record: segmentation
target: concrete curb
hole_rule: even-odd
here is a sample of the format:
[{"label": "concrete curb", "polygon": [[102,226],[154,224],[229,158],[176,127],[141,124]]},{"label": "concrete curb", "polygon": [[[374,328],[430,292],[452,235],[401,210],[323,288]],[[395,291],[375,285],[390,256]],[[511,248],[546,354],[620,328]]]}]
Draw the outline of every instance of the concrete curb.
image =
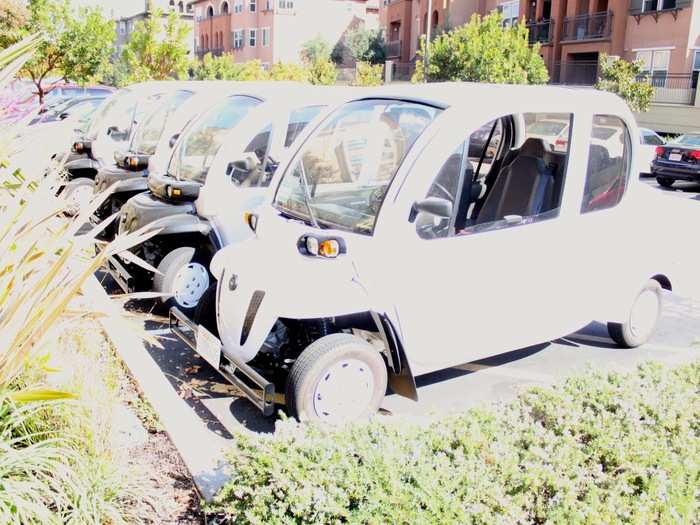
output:
[{"label": "concrete curb", "polygon": [[100,319],[101,325],[148,401],[152,405],[171,440],[177,449],[192,476],[198,490],[205,500],[210,501],[226,481],[225,464],[222,460],[224,451],[230,441],[211,432],[191,408],[184,403],[145,348],[145,343],[122,316],[120,308],[111,301],[94,276],[84,285],[84,293],[93,298],[97,307],[111,314]]}]

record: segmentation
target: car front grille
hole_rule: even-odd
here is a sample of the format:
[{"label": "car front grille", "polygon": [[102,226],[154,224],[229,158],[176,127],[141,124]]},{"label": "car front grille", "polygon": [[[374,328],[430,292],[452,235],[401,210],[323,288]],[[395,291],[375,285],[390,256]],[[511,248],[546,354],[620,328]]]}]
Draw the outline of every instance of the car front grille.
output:
[{"label": "car front grille", "polygon": [[251,330],[254,321],[262,301],[265,295],[265,292],[257,290],[253,294],[245,317],[242,329],[240,341],[241,346],[245,345]]}]

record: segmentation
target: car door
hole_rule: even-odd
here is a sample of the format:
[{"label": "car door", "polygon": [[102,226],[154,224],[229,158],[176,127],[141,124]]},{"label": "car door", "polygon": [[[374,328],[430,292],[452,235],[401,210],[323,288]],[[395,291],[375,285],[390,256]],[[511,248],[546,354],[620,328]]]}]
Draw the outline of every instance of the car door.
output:
[{"label": "car door", "polygon": [[[512,216],[466,226],[461,231],[440,229],[440,221],[456,222],[454,215],[445,219],[433,218],[437,234],[422,234],[419,228],[430,223],[430,218],[415,217],[415,201],[453,191],[459,184],[444,183],[451,178],[444,173],[450,164],[464,181],[480,178],[480,174],[464,174],[465,168],[480,160],[465,158],[471,132],[482,126],[484,122],[474,122],[474,126],[465,126],[463,117],[455,116],[443,123],[443,133],[439,133],[414,164],[385,221],[376,230],[380,246],[389,246],[381,274],[372,285],[383,289],[388,315],[399,328],[414,375],[421,374],[548,341],[577,329],[582,324],[581,311],[575,306],[575,298],[585,283],[571,278],[571,263],[575,245],[569,230],[575,215],[564,212],[564,180],[579,168],[571,159],[571,148],[561,158],[563,165],[559,167],[558,202],[546,209],[519,219]],[[497,160],[490,169],[499,171],[488,174],[498,179],[505,171],[505,161],[518,155],[509,147],[524,141],[511,130],[510,142],[498,146]],[[457,128],[463,130],[460,144],[455,144]],[[514,168],[507,172],[516,177],[523,170]],[[504,117],[506,122],[523,118],[516,115]],[[541,165],[531,160],[523,160],[522,165]],[[571,120],[569,113],[555,116]],[[461,149],[462,161],[454,162]],[[552,115],[538,114],[534,118],[546,118]],[[570,134],[567,146],[575,142]]]}]

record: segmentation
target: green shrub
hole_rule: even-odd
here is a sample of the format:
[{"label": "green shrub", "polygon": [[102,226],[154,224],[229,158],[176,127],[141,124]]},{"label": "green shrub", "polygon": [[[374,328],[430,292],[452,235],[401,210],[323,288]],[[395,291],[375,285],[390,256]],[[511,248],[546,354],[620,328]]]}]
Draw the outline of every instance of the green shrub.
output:
[{"label": "green shrub", "polygon": [[602,523],[698,523],[700,471],[700,362],[674,370],[647,363],[634,374],[588,375],[571,379],[556,388],[536,388],[521,395],[516,401],[495,410],[475,410],[428,425],[403,423],[387,419],[338,429],[284,422],[274,438],[239,434],[229,456],[231,479],[216,498],[216,505],[236,523],[402,523],[485,523]]},{"label": "green shrub", "polygon": [[633,112],[647,112],[654,97],[654,89],[648,76],[644,76],[643,65],[641,61],[629,62],[618,57],[609,57],[603,53],[600,62],[600,77],[595,87],[598,89],[615,93],[626,101]]},{"label": "green shrub", "polygon": [[356,79],[352,85],[369,87],[370,86],[379,86],[383,84],[383,71],[384,66],[380,64],[374,65],[367,62],[356,62]]},{"label": "green shrub", "polygon": [[268,71],[268,75],[270,80],[278,81],[283,80],[292,81],[309,82],[309,71],[301,65],[289,63],[278,62],[272,65]]},{"label": "green shrub", "polygon": [[192,69],[192,77],[196,80],[224,80],[247,81],[260,81],[268,79],[268,75],[264,68],[260,60],[254,60],[236,63],[231,55],[223,55],[218,57],[214,57],[209,53],[203,57],[202,61],[196,63]]},{"label": "green shrub", "polygon": [[308,64],[309,80],[313,85],[334,85],[337,80],[337,71],[335,65],[329,60],[318,60]]}]

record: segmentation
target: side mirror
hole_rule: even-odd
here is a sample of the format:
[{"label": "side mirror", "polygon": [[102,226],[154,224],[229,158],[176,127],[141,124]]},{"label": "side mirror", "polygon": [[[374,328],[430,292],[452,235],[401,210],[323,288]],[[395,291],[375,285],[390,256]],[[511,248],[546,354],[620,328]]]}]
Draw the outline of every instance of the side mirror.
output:
[{"label": "side mirror", "polygon": [[415,202],[412,208],[410,221],[414,221],[418,213],[426,213],[441,218],[449,218],[452,216],[453,206],[451,202],[445,199],[434,197],[428,197],[428,198]]},{"label": "side mirror", "polygon": [[169,147],[172,148],[174,147],[178,140],[181,134],[177,133],[170,138],[169,143]]},{"label": "side mirror", "polygon": [[64,120],[69,117],[69,113],[65,112],[59,115],[59,119],[62,120]]},{"label": "side mirror", "polygon": [[111,136],[118,133],[119,132],[119,128],[116,126],[109,126],[107,130],[107,136]]}]

